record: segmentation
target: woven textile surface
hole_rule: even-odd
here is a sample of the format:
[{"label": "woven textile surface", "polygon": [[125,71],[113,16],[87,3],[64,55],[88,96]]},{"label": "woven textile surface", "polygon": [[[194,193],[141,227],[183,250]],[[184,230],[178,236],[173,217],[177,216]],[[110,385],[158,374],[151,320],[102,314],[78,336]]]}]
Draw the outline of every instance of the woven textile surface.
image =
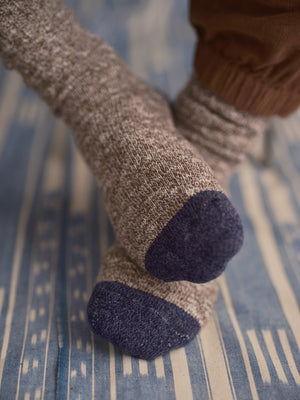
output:
[{"label": "woven textile surface", "polygon": [[[110,344],[90,332],[86,317],[86,306],[105,251],[114,241],[113,233],[96,183],[75,148],[71,134],[62,122],[54,117],[34,92],[26,88],[17,73],[5,71],[0,65],[0,400],[77,399],[160,400],[300,399],[300,111],[285,120],[274,119],[271,126],[272,134],[271,159],[267,167],[260,163],[257,154],[242,165],[232,178],[230,186],[231,197],[242,218],[245,230],[245,245],[233,260],[220,280],[220,294],[213,316],[208,324],[193,341],[186,346],[149,362],[124,355]],[[128,0],[68,1],[84,26],[109,42],[139,75],[173,99],[191,74],[194,37],[189,25],[187,3],[179,0]]]}]

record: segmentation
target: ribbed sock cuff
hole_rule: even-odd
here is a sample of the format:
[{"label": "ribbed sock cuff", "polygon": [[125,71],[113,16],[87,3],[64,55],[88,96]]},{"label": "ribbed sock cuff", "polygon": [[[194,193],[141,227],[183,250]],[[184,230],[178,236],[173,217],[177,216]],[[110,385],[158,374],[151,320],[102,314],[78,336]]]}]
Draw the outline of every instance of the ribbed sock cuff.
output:
[{"label": "ribbed sock cuff", "polygon": [[300,103],[300,93],[288,91],[281,87],[270,87],[267,82],[262,82],[259,78],[239,65],[232,62],[216,52],[212,47],[203,42],[199,41],[197,47],[195,58],[195,70],[198,78],[201,83],[215,94],[230,104],[234,105],[238,109],[248,112],[255,115],[268,116],[277,115],[286,116],[296,110]]}]

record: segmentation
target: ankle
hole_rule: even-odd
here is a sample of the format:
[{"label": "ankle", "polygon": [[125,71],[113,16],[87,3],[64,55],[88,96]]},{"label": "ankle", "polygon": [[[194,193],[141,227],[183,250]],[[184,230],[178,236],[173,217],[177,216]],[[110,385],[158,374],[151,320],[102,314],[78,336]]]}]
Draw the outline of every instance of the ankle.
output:
[{"label": "ankle", "polygon": [[268,118],[252,115],[248,113],[237,109],[216,96],[207,89],[202,86],[195,76],[192,77],[185,88],[181,91],[173,105],[173,115],[178,130],[184,136],[199,150],[200,154],[213,170],[216,177],[222,184],[229,179],[232,171],[243,159],[246,153],[250,150],[254,140],[257,136],[263,134],[267,127],[269,122]]}]

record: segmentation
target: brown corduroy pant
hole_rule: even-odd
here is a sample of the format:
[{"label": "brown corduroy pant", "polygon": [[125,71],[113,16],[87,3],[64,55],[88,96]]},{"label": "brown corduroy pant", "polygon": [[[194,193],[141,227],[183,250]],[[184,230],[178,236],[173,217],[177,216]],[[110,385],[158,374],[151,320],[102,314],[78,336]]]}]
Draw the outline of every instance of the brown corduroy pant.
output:
[{"label": "brown corduroy pant", "polygon": [[200,82],[218,96],[238,108],[253,114],[268,116],[277,114],[281,116],[286,116],[295,110],[300,104],[300,0],[295,0],[191,0],[190,7],[190,20],[196,31],[198,38],[194,63],[196,73]]}]

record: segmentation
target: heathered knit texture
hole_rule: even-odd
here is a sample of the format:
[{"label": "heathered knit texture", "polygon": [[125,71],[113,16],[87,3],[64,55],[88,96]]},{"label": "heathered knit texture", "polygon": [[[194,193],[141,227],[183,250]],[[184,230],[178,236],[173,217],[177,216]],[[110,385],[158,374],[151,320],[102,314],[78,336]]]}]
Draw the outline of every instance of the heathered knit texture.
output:
[{"label": "heathered knit texture", "polygon": [[117,346],[123,351],[135,356],[148,359],[152,359],[177,347],[184,345],[195,337],[201,327],[205,325],[211,313],[218,294],[218,287],[216,279],[206,284],[194,284],[186,281],[166,283],[154,277],[134,264],[119,245],[115,245],[107,253],[97,279],[97,283],[89,302],[87,311],[89,322],[94,333],[107,339]]},{"label": "heathered knit texture", "polygon": [[[124,246],[130,258],[141,267],[145,267],[145,255],[160,233],[192,197],[203,191],[222,191],[208,166],[198,155],[196,150],[183,138],[177,134],[166,101],[134,76],[108,45],[83,29],[78,23],[72,13],[57,1],[42,1],[0,0],[0,53],[6,66],[18,70],[24,78],[26,84],[36,90],[57,115],[61,115],[73,130],[77,144],[102,189],[107,209],[112,221],[118,241]],[[183,255],[188,254],[191,247],[196,245],[204,234],[200,227],[187,236],[182,234],[182,225],[173,223],[170,233],[174,239],[179,240]],[[212,251],[219,251],[218,260],[222,255],[226,241],[225,235],[232,225],[226,225],[226,218],[219,220],[221,212],[217,212],[217,224],[212,214],[208,222],[219,235],[218,249],[212,246]],[[241,242],[242,233],[240,221],[231,205],[227,210],[232,216],[235,228],[232,237],[237,251]],[[204,268],[197,257],[189,262],[189,268],[196,271]],[[202,208],[198,201],[192,214],[186,216],[185,226]],[[219,273],[223,270],[228,259],[224,257]],[[181,266],[173,261],[171,267],[175,270]],[[185,279],[185,275],[175,274],[177,279]],[[211,271],[211,279],[215,277],[218,271]],[[150,271],[154,265],[146,265]],[[210,274],[207,270],[205,276],[209,278]]]},{"label": "heathered knit texture", "polygon": [[185,87],[179,94],[173,105],[173,114],[176,126],[179,132],[184,136],[198,149],[199,153],[212,169],[219,183],[225,188],[229,178],[234,168],[244,159],[245,155],[250,149],[254,139],[265,131],[268,123],[268,119],[263,117],[255,116],[237,109],[219,98],[202,86],[194,74]]}]

